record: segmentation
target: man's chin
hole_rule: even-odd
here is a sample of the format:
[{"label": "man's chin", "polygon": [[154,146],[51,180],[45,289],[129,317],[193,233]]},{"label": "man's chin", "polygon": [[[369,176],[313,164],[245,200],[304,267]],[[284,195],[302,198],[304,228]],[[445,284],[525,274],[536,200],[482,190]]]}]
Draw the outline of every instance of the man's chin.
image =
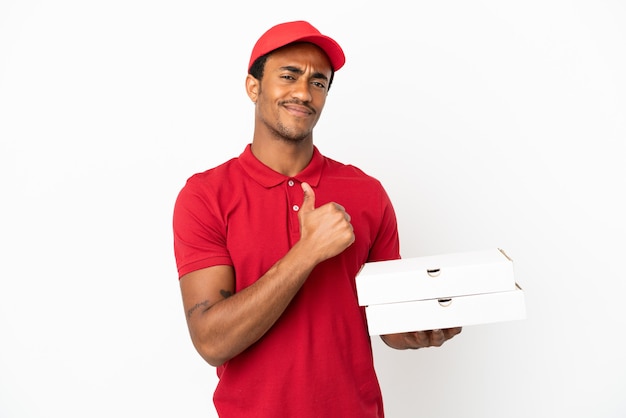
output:
[{"label": "man's chin", "polygon": [[286,142],[293,143],[299,143],[303,142],[311,137],[311,131],[304,132],[284,131],[279,132],[275,132],[277,138]]}]

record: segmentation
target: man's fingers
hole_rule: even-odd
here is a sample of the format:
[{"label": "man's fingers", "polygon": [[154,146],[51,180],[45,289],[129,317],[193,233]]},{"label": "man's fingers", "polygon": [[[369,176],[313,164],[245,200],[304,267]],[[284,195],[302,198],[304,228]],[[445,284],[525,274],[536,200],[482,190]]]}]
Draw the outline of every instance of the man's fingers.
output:
[{"label": "man's fingers", "polygon": [[416,348],[426,347],[430,345],[430,340],[428,332],[422,331],[419,331],[412,333],[413,335],[415,347]]},{"label": "man's fingers", "polygon": [[436,329],[431,331],[430,332],[430,345],[438,347],[442,345],[446,340],[446,338],[444,332],[440,329]]},{"label": "man's fingers", "polygon": [[315,194],[311,186],[308,183],[304,182],[301,184],[304,194],[304,198],[303,202],[301,206],[301,210],[307,211],[311,211],[315,209]]},{"label": "man's fingers", "polygon": [[462,327],[456,327],[454,328],[448,328],[443,330],[447,340],[448,339],[449,339],[460,333],[462,331]]},{"label": "man's fingers", "polygon": [[438,347],[442,345],[448,340],[452,338],[456,335],[461,332],[462,328],[460,327],[454,327],[456,328],[437,329],[430,331],[430,345]]}]

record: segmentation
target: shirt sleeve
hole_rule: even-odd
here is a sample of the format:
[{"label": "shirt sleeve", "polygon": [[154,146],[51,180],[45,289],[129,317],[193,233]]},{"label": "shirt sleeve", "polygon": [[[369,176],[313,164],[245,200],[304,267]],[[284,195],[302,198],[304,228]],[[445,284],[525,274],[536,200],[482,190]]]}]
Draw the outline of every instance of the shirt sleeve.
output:
[{"label": "shirt sleeve", "polygon": [[226,226],[221,215],[217,199],[212,199],[210,188],[196,177],[191,177],[180,192],[175,202],[173,220],[174,250],[179,278],[188,273],[197,270],[217,265],[233,265],[226,246]]},{"label": "shirt sleeve", "polygon": [[381,185],[380,200],[381,220],[379,229],[368,256],[368,262],[391,260],[401,258],[400,253],[399,237],[396,214],[389,196]]}]

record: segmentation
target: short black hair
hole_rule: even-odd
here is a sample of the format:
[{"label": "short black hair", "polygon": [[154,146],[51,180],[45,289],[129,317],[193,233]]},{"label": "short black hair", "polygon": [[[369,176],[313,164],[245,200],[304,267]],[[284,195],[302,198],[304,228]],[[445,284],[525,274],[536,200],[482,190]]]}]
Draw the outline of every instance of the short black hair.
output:
[{"label": "short black hair", "polygon": [[[274,51],[273,51],[261,56],[254,61],[249,70],[248,73],[258,80],[262,79],[264,73],[264,69],[266,62],[268,58]],[[334,70],[331,65],[331,75],[329,80],[328,89],[331,87],[334,76]]]},{"label": "short black hair", "polygon": [[261,56],[254,61],[249,70],[249,74],[258,80],[261,80],[263,76],[265,64],[271,52]]}]

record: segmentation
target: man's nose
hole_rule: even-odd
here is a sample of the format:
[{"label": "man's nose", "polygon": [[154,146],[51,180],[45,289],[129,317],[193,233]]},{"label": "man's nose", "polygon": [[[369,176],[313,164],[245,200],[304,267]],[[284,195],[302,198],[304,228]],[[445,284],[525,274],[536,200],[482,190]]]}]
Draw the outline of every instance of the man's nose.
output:
[{"label": "man's nose", "polygon": [[294,87],[292,92],[292,96],[298,99],[303,102],[310,102],[312,98],[311,91],[311,85],[308,80],[303,77],[300,77],[295,84],[294,82]]}]

